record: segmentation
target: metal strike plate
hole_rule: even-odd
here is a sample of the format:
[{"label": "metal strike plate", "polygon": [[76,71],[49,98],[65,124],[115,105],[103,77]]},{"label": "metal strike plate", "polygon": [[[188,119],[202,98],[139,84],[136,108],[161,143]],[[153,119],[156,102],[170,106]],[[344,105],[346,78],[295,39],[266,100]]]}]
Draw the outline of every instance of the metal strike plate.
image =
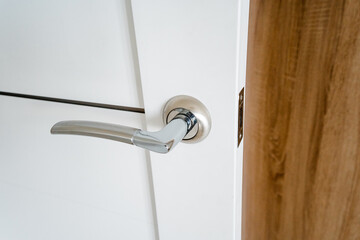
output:
[{"label": "metal strike plate", "polygon": [[238,114],[238,148],[240,144],[243,137],[243,121],[244,103],[244,88],[240,91],[239,96]]}]

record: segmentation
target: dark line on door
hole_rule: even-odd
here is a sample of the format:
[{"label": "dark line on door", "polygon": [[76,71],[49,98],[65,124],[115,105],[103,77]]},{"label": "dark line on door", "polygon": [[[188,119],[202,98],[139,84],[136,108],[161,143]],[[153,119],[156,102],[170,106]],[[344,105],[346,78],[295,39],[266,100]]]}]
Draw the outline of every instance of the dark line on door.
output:
[{"label": "dark line on door", "polygon": [[78,105],[84,106],[101,108],[115,110],[134,112],[141,113],[145,113],[145,110],[142,108],[123,106],[107,104],[90,102],[74,100],[66,99],[56,98],[41,96],[24,94],[0,91],[0,95],[14,97],[24,98],[37,100],[53,102],[69,104]]}]

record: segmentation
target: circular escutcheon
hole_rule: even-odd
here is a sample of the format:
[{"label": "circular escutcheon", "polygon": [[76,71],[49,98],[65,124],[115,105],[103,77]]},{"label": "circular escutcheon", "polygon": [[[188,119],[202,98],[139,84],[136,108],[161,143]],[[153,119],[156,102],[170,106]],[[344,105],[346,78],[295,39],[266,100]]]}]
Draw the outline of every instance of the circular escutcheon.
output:
[{"label": "circular escutcheon", "polygon": [[163,119],[165,124],[167,124],[180,112],[185,109],[191,112],[196,117],[197,123],[184,138],[182,141],[186,143],[196,143],[201,141],[207,137],[210,131],[211,127],[211,119],[210,114],[205,105],[195,98],[185,95],[180,95],[172,98],[168,101],[164,107],[163,112]]}]

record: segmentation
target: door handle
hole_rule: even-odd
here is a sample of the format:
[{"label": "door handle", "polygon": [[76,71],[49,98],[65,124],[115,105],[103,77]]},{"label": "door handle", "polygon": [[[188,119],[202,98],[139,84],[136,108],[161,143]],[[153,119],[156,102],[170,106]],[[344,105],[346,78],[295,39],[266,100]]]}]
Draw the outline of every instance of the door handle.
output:
[{"label": "door handle", "polygon": [[211,127],[211,120],[209,112],[201,102],[193,97],[181,95],[170,99],[166,104],[163,110],[163,119],[166,125],[164,128],[156,132],[150,132],[130,127],[119,125],[99,122],[83,121],[62,121],[55,124],[51,129],[51,134],[67,134],[97,137],[121,142],[134,145],[152,151],[160,153],[166,153],[173,149],[181,140],[190,143],[196,143],[206,138],[210,131]]}]

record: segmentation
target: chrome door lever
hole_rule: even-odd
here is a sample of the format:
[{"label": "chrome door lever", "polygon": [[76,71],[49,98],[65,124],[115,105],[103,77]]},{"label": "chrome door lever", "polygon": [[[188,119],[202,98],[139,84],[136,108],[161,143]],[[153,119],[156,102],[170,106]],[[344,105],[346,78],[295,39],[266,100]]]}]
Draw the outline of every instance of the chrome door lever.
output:
[{"label": "chrome door lever", "polygon": [[103,138],[117,141],[138,146],[159,153],[167,153],[172,149],[182,140],[190,142],[199,142],[207,136],[211,127],[211,122],[209,113],[204,105],[196,99],[188,96],[178,96],[169,100],[164,109],[163,116],[164,120],[167,125],[161,130],[157,132],[150,132],[138,129],[120,125],[106,123],[86,121],[64,121],[56,123],[51,129],[51,134],[68,134],[89,136]]}]

